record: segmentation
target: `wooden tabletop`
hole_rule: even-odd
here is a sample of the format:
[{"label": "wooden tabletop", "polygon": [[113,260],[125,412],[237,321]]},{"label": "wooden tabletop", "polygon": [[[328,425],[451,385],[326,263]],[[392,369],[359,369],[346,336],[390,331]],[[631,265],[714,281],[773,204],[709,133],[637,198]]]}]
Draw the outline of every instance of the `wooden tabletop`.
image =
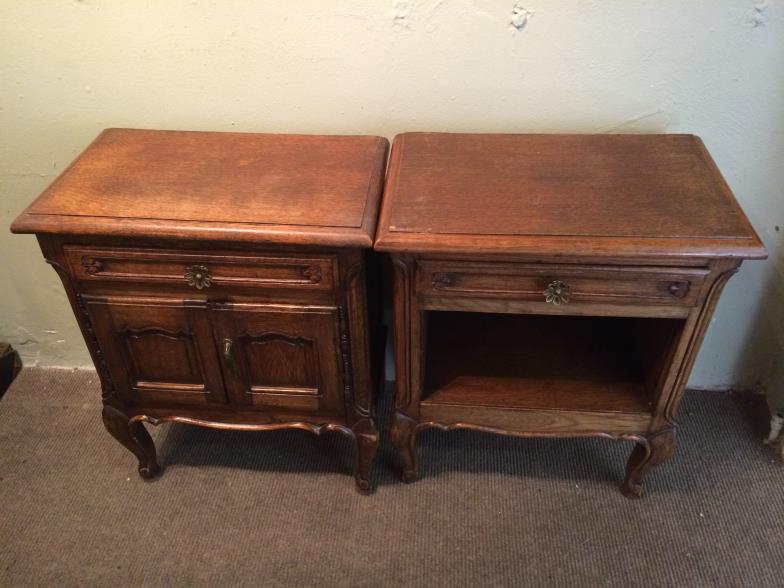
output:
[{"label": "wooden tabletop", "polygon": [[765,258],[765,250],[700,139],[692,135],[535,135],[406,133],[394,139],[375,247],[379,250],[419,252],[607,256],[628,255],[651,256],[666,255]]},{"label": "wooden tabletop", "polygon": [[372,247],[388,143],[385,138],[366,136],[318,136],[109,129],[104,131],[11,226],[18,233],[58,233],[202,239],[227,239],[280,243]]}]

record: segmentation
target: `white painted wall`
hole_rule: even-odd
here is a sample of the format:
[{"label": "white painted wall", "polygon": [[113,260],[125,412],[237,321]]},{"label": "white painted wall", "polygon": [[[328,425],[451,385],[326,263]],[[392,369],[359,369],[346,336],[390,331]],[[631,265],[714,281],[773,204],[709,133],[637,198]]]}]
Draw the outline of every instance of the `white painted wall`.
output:
[{"label": "white painted wall", "polygon": [[[120,126],[179,129],[381,134],[390,137],[404,130],[635,132],[686,132],[701,135],[770,251],[770,261],[747,263],[727,288],[691,382],[697,386],[752,385],[767,378],[784,345],[783,272],[784,198],[784,2],[777,0],[658,0],[523,0],[515,6],[512,0],[309,1],[63,0],[0,0],[0,226],[5,227],[103,127]],[[10,339],[28,364],[80,366],[90,363],[55,273],[43,263],[33,237],[13,236],[0,229],[0,339]]]}]

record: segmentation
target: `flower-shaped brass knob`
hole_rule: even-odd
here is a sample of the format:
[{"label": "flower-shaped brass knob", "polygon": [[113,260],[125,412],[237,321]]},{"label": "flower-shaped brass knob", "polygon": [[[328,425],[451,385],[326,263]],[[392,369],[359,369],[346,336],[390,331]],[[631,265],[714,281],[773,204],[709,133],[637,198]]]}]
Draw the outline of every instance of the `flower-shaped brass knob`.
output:
[{"label": "flower-shaped brass knob", "polygon": [[544,294],[546,303],[557,305],[565,304],[569,302],[571,291],[570,286],[564,282],[557,280],[551,282],[543,293]]},{"label": "flower-shaped brass knob", "polygon": [[207,267],[203,265],[194,265],[188,268],[184,276],[188,285],[200,290],[204,288],[210,287],[212,278]]}]

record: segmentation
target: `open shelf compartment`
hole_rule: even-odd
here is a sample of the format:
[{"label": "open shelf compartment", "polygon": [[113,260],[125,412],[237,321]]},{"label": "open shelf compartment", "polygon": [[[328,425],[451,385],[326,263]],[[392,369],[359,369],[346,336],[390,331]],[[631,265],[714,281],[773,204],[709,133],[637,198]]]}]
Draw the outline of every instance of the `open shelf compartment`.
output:
[{"label": "open shelf compartment", "polygon": [[425,312],[424,336],[424,385],[422,405],[435,407],[441,405],[529,410],[546,410],[636,414],[650,414],[675,343],[685,323],[680,319],[570,316],[551,316],[434,311]]}]

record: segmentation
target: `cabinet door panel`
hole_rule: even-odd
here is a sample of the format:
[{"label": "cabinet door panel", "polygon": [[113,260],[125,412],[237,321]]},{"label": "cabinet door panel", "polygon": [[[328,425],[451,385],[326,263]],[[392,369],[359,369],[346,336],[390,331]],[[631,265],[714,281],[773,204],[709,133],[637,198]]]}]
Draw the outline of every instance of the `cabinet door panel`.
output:
[{"label": "cabinet door panel", "polygon": [[227,391],[232,403],[249,406],[335,413],[344,413],[342,394],[337,313],[333,307],[300,307],[265,305],[234,305],[233,307],[213,311],[213,320],[217,343],[221,348]]},{"label": "cabinet door panel", "polygon": [[130,298],[86,299],[85,303],[93,323],[96,336],[106,357],[110,372],[121,397],[128,402],[142,405],[171,403],[186,404],[225,403],[225,394],[206,308],[181,300],[142,300]]}]

